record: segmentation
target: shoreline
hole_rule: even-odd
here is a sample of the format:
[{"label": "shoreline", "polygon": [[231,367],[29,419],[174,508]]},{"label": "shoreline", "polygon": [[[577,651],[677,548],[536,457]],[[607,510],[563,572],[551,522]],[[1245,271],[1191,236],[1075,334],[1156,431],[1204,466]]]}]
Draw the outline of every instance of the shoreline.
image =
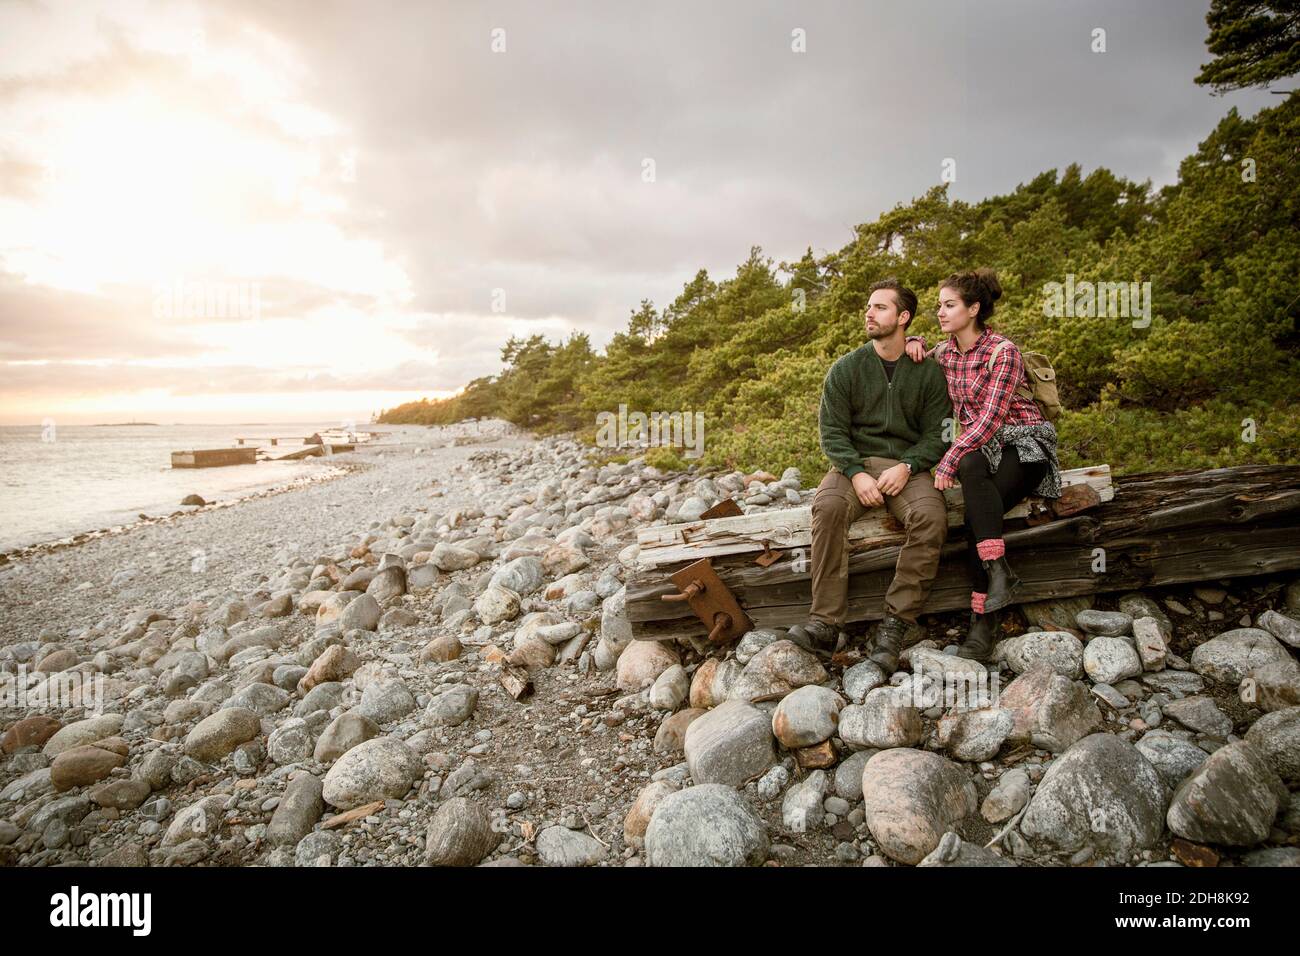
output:
[{"label": "shoreline", "polygon": [[247,502],[319,485],[371,468],[373,464],[358,459],[343,464],[332,464],[333,471],[316,475],[301,476],[279,485],[226,499],[210,502],[201,506],[182,506],[188,510],[177,510],[167,514],[142,518],[129,523],[79,532],[73,535],[39,542],[0,552],[0,569],[29,558],[39,557],[76,547],[95,541],[119,536],[148,527],[167,525],[194,515],[213,512]]},{"label": "shoreline", "polygon": [[[220,512],[237,504],[263,500],[291,491],[310,489],[352,475],[357,475],[387,464],[386,455],[409,453],[412,447],[422,447],[427,454],[442,448],[463,447],[490,444],[507,437],[536,442],[536,436],[513,425],[500,432],[498,424],[489,425],[489,431],[484,434],[476,424],[456,423],[451,425],[389,425],[392,435],[388,441],[359,445],[354,456],[336,456],[329,461],[330,471],[290,479],[284,483],[196,506],[182,506],[168,513],[141,518],[125,523],[90,529],[9,549],[0,549],[0,573],[22,563],[99,541],[109,540],[149,528],[168,527],[178,520],[195,515]],[[461,444],[456,443],[463,438],[475,439]]]}]

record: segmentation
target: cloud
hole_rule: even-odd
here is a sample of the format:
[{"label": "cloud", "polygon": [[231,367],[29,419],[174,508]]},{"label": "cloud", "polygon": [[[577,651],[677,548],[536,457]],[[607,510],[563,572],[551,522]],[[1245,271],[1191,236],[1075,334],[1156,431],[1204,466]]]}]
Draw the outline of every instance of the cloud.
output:
[{"label": "cloud", "polygon": [[[725,278],[756,244],[778,260],[837,249],[853,238],[853,227],[935,185],[945,158],[958,163],[952,196],[974,201],[1073,162],[1160,184],[1232,104],[1250,113],[1270,100],[1260,92],[1216,98],[1191,82],[1206,54],[1205,4],[1021,1],[976,6],[959,0],[801,5],[777,2],[661,3],[650,5],[410,2],[374,7],[318,0],[239,0],[222,6],[138,1],[90,6],[9,5],[0,14],[0,268],[0,360],[100,360],[102,365],[45,366],[62,387],[96,391],[155,385],[187,393],[453,388],[500,368],[499,350],[510,334],[588,332],[600,348],[644,297],[664,306],[701,267]],[[178,279],[259,283],[262,314],[156,320],[152,287]],[[38,389],[39,366],[9,366],[10,383]],[[807,52],[792,52],[792,32],[803,31]],[[1092,52],[1096,29],[1105,30],[1106,52]]]}]

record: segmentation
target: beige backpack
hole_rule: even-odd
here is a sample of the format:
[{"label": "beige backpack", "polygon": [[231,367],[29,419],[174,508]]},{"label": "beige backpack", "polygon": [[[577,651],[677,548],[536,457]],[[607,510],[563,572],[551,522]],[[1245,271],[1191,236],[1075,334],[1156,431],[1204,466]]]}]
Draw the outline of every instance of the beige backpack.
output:
[{"label": "beige backpack", "polygon": [[[1062,411],[1056,381],[1056,375],[1048,357],[1042,353],[1022,351],[1021,354],[1027,380],[1016,387],[1016,394],[1026,399],[1034,401],[1046,420],[1053,421],[1059,417]],[[991,368],[992,363],[1004,347],[1015,345],[1010,340],[1006,340],[995,346],[986,364]],[[936,355],[940,349],[946,348],[948,343],[943,343],[936,348]]]}]

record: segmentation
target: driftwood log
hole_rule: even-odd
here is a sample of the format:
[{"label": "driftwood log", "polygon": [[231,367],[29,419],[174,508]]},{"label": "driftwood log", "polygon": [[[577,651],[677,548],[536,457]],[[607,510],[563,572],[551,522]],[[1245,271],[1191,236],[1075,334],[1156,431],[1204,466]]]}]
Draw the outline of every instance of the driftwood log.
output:
[{"label": "driftwood log", "polygon": [[[1189,473],[1160,473],[1110,479],[1108,469],[1082,469],[1071,474],[1095,472],[1081,483],[1097,486],[1101,503],[1073,514],[1009,517],[1005,537],[1010,561],[1023,581],[1020,603],[1178,583],[1264,574],[1300,568],[1300,466],[1244,466]],[[660,542],[643,548],[640,562],[627,581],[627,613],[636,639],[663,640],[704,636],[708,630],[685,603],[662,600],[677,591],[668,575],[705,555],[757,627],[785,627],[807,620],[811,570],[807,507],[692,524],[734,529],[735,522],[748,522],[743,534],[697,528],[683,541],[672,538],[674,525],[643,528],[638,537]],[[878,508],[857,523],[870,526],[855,537],[851,530],[847,621],[879,620],[897,556],[901,530]],[[968,609],[971,586],[963,555],[965,540],[959,529],[950,533],[925,613]],[[754,562],[764,543],[774,562],[765,567]],[[950,525],[960,525],[959,505],[950,498]]]}]

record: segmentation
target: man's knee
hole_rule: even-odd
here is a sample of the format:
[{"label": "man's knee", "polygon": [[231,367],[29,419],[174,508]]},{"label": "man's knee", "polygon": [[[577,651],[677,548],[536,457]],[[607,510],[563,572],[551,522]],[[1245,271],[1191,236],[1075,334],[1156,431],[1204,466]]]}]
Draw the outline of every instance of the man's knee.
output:
[{"label": "man's knee", "polygon": [[935,502],[926,501],[912,508],[906,517],[904,524],[909,536],[916,540],[940,544],[946,540],[948,529],[947,510],[941,499]]},{"label": "man's knee", "polygon": [[818,491],[814,496],[811,508],[811,513],[814,523],[822,525],[843,523],[847,519],[848,509],[848,503],[845,499],[843,494],[836,490],[824,489]]}]

